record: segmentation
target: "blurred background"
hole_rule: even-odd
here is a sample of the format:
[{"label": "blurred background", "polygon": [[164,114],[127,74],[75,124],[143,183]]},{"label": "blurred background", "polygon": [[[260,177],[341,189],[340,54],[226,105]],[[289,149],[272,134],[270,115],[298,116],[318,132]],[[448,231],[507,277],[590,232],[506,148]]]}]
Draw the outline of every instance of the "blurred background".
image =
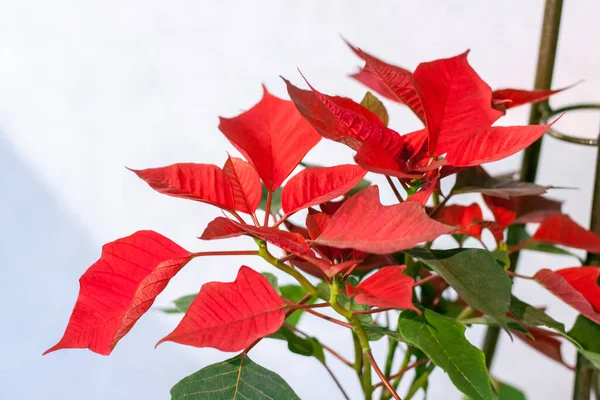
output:
[{"label": "blurred background", "polygon": [[[227,151],[237,153],[217,129],[218,116],[234,116],[260,100],[262,82],[275,94],[287,98],[280,74],[303,88],[297,68],[322,92],[361,99],[366,89],[348,77],[362,63],[345,45],[340,37],[387,61],[413,70],[419,62],[455,55],[471,48],[470,63],[492,87],[532,88],[543,9],[543,0],[465,1],[378,1],[330,0],[221,2],[106,0],[101,2],[0,0],[0,252],[3,272],[0,287],[3,308],[0,333],[0,399],[168,399],[171,386],[196,370],[233,355],[167,343],[153,350],[154,343],[173,329],[180,318],[151,309],[108,358],[82,350],[68,350],[40,356],[62,336],[77,295],[79,276],[99,257],[102,244],[141,229],[154,229],[192,251],[249,247],[249,238],[207,243],[196,239],[209,221],[221,213],[210,206],[160,195],[124,168],[161,167],[176,162],[224,163]],[[575,102],[600,102],[600,1],[580,0],[565,3],[553,86],[557,88],[584,81],[551,101],[554,106]],[[579,189],[552,191],[549,196],[565,200],[564,210],[579,223],[588,226],[595,155],[595,149],[563,143],[546,137],[537,182]],[[569,399],[573,373],[521,343],[502,336],[492,375],[524,390],[531,399]],[[289,353],[283,341],[265,340],[250,353],[255,361],[283,376],[303,399],[342,399],[326,372],[315,360]],[[157,300],[156,307],[167,306],[172,299],[198,291],[202,283],[213,280],[232,281],[242,262],[260,271],[273,271],[258,259],[201,258],[190,263]],[[517,295],[535,305],[547,305],[549,314],[571,325],[576,312],[533,284],[517,281]],[[338,351],[351,357],[351,339],[347,332],[305,315],[301,327]],[[352,162],[352,150],[336,143],[322,142],[307,156],[307,162],[324,165]],[[580,136],[596,137],[599,125],[598,113],[569,113],[556,126]],[[576,265],[574,259],[524,252],[519,271],[529,275],[541,267],[556,268]],[[404,106],[387,103],[392,128],[406,134],[420,125]],[[437,370],[430,381],[429,399],[461,399],[444,373]],[[352,371],[329,356],[329,363],[355,400],[362,396]],[[486,167],[493,172],[504,173],[519,169],[520,154]],[[529,109],[525,106],[510,112],[501,124],[526,124]],[[481,344],[483,329],[471,329],[467,336],[476,344]],[[574,348],[564,345],[563,354],[568,363],[574,364]],[[394,195],[382,184],[383,203],[392,203]],[[376,356],[384,356],[384,341],[375,345]],[[463,196],[461,202],[479,200]]]}]

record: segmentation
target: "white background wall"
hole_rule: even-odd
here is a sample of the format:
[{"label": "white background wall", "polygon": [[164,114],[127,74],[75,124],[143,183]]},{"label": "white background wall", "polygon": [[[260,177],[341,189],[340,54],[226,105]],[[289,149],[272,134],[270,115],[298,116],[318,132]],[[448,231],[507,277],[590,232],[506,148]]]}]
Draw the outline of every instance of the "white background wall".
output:
[{"label": "white background wall", "polygon": [[[383,59],[412,69],[421,61],[450,56],[471,48],[470,62],[493,87],[530,87],[533,81],[543,1],[321,1],[160,1],[108,0],[100,2],[0,0],[0,250],[3,274],[0,284],[3,318],[0,333],[0,398],[28,399],[167,399],[169,389],[178,379],[228,355],[209,350],[166,344],[153,351],[153,344],[176,326],[178,319],[151,310],[108,358],[85,351],[61,351],[42,358],[41,353],[61,337],[77,293],[79,275],[98,258],[102,244],[141,229],[155,229],[192,251],[252,245],[246,239],[202,243],[195,238],[218,212],[208,206],[158,195],[123,167],[144,168],[185,161],[223,163],[226,151],[234,151],[217,130],[218,115],[233,116],[259,100],[263,81],[275,95],[286,95],[279,74],[301,85],[296,66],[322,91],[360,99],[365,89],[346,76],[361,64],[340,40],[339,34]],[[600,101],[599,1],[591,0],[566,1],[554,85],[560,87],[585,79],[581,84],[553,100],[556,105],[576,101]],[[588,223],[595,150],[557,142],[549,137],[544,144],[539,181],[547,185],[578,186],[579,190],[553,192],[554,197],[565,199],[567,212],[583,225]],[[503,337],[493,372],[498,377],[526,390],[530,399],[566,399],[570,396],[571,372],[518,343]],[[342,398],[322,368],[313,360],[288,353],[282,343],[267,340],[251,352],[252,359],[284,376],[303,399]],[[262,271],[270,269],[256,259],[197,259],[174,281],[156,303],[163,306],[176,297],[197,291],[202,283],[211,280],[231,281],[242,262]],[[536,305],[548,304],[550,314],[571,323],[576,313],[538,288],[519,281],[516,292]],[[351,358],[349,334],[309,317],[304,318],[303,327],[311,333],[323,332],[323,341]],[[308,161],[328,165],[351,161],[351,152],[340,145],[323,142],[308,156]],[[562,119],[559,127],[591,137],[598,131],[598,115],[577,113]],[[529,254],[522,258],[521,272],[572,265],[573,260]],[[389,104],[392,128],[406,133],[419,126],[415,118],[398,104]],[[431,380],[430,399],[457,399],[461,397],[439,370]],[[361,396],[351,372],[334,359],[330,363],[356,400]],[[518,168],[520,155],[489,166],[493,171],[504,172]],[[525,124],[527,108],[513,111],[502,123]],[[468,337],[480,344],[482,331],[475,329]],[[565,359],[574,361],[573,349],[565,345]],[[382,186],[384,202],[392,202],[392,195]]]}]

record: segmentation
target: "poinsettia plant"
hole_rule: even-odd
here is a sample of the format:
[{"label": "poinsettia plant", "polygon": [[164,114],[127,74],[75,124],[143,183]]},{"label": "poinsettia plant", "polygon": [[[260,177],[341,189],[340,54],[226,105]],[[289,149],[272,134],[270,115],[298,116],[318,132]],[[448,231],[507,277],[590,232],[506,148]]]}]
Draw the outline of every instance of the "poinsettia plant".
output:
[{"label": "poinsettia plant", "polygon": [[[249,356],[252,347],[267,337],[287,341],[291,352],[312,357],[327,367],[327,357],[336,357],[355,371],[366,398],[399,399],[398,385],[408,371],[415,370],[405,400],[426,389],[429,376],[436,367],[445,371],[458,390],[471,399],[503,398],[516,390],[490,376],[482,351],[465,339],[465,328],[477,325],[498,326],[566,367],[559,349],[564,340],[600,368],[600,267],[579,265],[557,270],[542,268],[533,276],[521,276],[510,270],[509,254],[523,249],[569,254],[567,247],[600,253],[600,237],[577,224],[561,211],[561,203],[543,196],[549,187],[489,175],[480,165],[511,156],[533,143],[547,131],[550,125],[496,126],[496,122],[511,108],[543,100],[560,91],[492,90],[467,62],[467,53],[420,64],[414,72],[386,63],[355,47],[349,46],[366,64],[352,77],[388,100],[408,106],[425,125],[421,130],[401,134],[387,126],[389,117],[382,102],[369,91],[359,104],[348,98],[323,94],[307,82],[303,90],[284,78],[291,101],[277,98],[266,90],[258,104],[234,118],[220,118],[219,129],[245,159],[228,156],[223,166],[189,163],[132,171],[156,191],[166,195],[207,203],[223,210],[198,237],[207,241],[248,235],[255,240],[256,248],[225,251],[194,252],[184,249],[159,233],[144,230],[104,245],[101,256],[81,277],[79,294],[63,338],[45,353],[66,348],[84,348],[108,356],[180,270],[195,258],[215,256],[256,256],[294,279],[298,284],[279,286],[275,277],[242,265],[232,283],[213,282],[202,285],[198,293],[175,300],[175,307],[167,312],[184,314],[176,329],[160,340],[236,353],[234,357],[202,369],[178,382],[171,391],[172,399],[297,399],[295,392],[279,375],[254,363]],[[539,307],[527,304],[512,294],[512,279],[534,280],[582,314],[570,331]],[[354,360],[331,349],[323,332],[306,333],[298,327],[302,313],[345,327],[355,343]],[[302,163],[304,157],[323,138],[336,141],[355,151],[355,165],[317,166]],[[379,187],[364,179],[367,172],[384,175],[398,203],[382,206]],[[373,356],[370,343],[388,337],[388,354],[384,364]],[[466,206],[450,202],[464,193],[480,194],[483,200]],[[435,239],[451,234],[457,242],[453,249],[441,249]],[[455,181],[450,191],[442,192],[440,181],[447,179]],[[505,238],[505,228],[519,226],[516,237]],[[400,368],[393,368],[400,349],[405,351]],[[492,232],[493,244],[482,240],[483,230]],[[484,219],[483,203],[490,209],[493,219]],[[525,225],[539,224],[533,235],[527,233]],[[344,382],[336,382],[345,397]],[[300,164],[301,171],[290,177]]]}]

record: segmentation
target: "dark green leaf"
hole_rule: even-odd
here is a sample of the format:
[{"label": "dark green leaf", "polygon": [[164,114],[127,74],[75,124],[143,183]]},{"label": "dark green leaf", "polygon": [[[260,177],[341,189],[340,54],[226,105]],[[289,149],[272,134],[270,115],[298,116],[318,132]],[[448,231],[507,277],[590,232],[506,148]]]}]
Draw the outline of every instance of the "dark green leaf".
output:
[{"label": "dark green leaf", "polygon": [[240,400],[244,399],[253,400],[293,400],[300,399],[290,386],[277,374],[260,366],[247,357],[237,356],[228,360],[208,366],[181,380],[171,390],[171,400]]},{"label": "dark green leaf", "polygon": [[[281,196],[282,188],[280,188],[273,192],[270,210],[271,214],[276,214],[281,208]],[[259,204],[259,209],[266,210],[266,206],[268,194],[267,190],[263,185],[262,189],[262,193],[261,200]]]},{"label": "dark green leaf", "polygon": [[545,326],[562,332],[565,328],[563,324],[555,320],[542,311],[522,301],[515,296],[511,296],[510,313],[516,318],[531,326]]},{"label": "dark green leaf", "polygon": [[438,314],[430,310],[424,309],[421,315],[413,311],[403,311],[400,316],[398,326],[400,336],[410,344],[420,349],[429,356],[434,363],[446,372],[456,387],[466,395],[475,400],[489,400],[494,398],[491,382],[485,363],[485,356],[479,349],[471,344],[464,336],[465,326],[453,319]]},{"label": "dark green leaf", "polygon": [[527,400],[525,394],[520,390],[512,386],[502,382],[497,381],[498,393],[498,400]]},{"label": "dark green leaf", "polygon": [[416,248],[406,252],[411,256],[417,258],[443,277],[449,285],[470,305],[497,320],[502,324],[510,303],[512,281],[490,252],[479,249],[459,249],[438,251],[421,248]]},{"label": "dark green leaf", "polygon": [[[461,323],[468,325],[477,325],[496,326],[500,326],[499,322],[491,318],[483,316],[484,317],[478,317],[461,320]],[[502,322],[502,326],[505,326],[512,330],[514,330],[526,334],[529,332],[520,324],[516,321],[506,318]]]},{"label": "dark green leaf", "polygon": [[166,309],[162,309],[163,312],[171,314],[181,313],[185,313],[188,309],[192,302],[196,297],[198,295],[194,294],[192,295],[187,295],[180,298],[174,301],[173,302],[175,306],[174,308]]},{"label": "dark green leaf", "polygon": [[387,111],[383,103],[375,96],[371,92],[367,91],[365,95],[360,104],[366,108],[378,117],[385,126],[388,126],[389,120],[389,116]]},{"label": "dark green leaf", "polygon": [[452,190],[453,194],[468,193],[481,193],[504,198],[531,195],[542,194],[546,192],[549,187],[541,186],[533,183],[517,181],[502,177],[491,177],[480,167],[473,167],[460,171],[457,175],[455,184]]}]

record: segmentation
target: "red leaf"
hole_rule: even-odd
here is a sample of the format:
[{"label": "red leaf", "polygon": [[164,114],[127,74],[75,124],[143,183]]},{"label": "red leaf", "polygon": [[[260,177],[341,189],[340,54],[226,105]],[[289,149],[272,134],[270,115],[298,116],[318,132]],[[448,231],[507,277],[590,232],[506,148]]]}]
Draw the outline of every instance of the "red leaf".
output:
[{"label": "red leaf", "polygon": [[451,142],[446,142],[442,143],[441,134],[438,149],[441,153],[446,152],[446,161],[450,164],[456,166],[473,166],[503,159],[524,149],[541,137],[550,127],[551,125],[540,125],[497,127],[482,128],[477,130],[473,129],[464,132],[461,136],[455,135]]},{"label": "red leaf", "polygon": [[130,236],[103,245],[101,258],[86,271],[80,279],[80,290],[74,309],[63,337],[56,345],[47,350],[44,354],[64,348],[88,348],[92,351],[104,355],[109,355],[120,339],[126,335],[141,316],[150,308],[156,297],[166,286],[171,278],[190,260],[192,255],[187,251],[168,239],[153,231],[139,231]]},{"label": "red leaf", "polygon": [[281,298],[262,275],[246,266],[241,266],[235,281],[230,283],[212,282],[204,284],[180,323],[175,330],[157,343],[157,345],[167,341],[198,347],[209,347],[218,349],[222,351],[234,352],[246,348],[257,339],[264,337],[277,331],[283,323],[285,316],[285,304]]},{"label": "red leaf", "polygon": [[248,163],[241,159],[229,156],[229,157],[223,168],[224,173],[231,183],[234,202],[235,210],[246,213],[251,214],[257,209],[261,199],[262,193],[262,188],[259,176],[255,169]]},{"label": "red leaf", "polygon": [[308,168],[300,172],[290,179],[283,189],[281,197],[282,207],[283,211],[287,214],[291,214],[301,209],[310,207],[333,199],[346,193],[354,187],[365,176],[366,172],[364,169],[358,166],[349,164],[331,167],[315,168]]},{"label": "red leaf", "polygon": [[600,287],[598,281],[600,277],[600,267],[587,266],[589,267],[577,267],[562,269],[555,272],[566,280],[569,284],[583,295],[592,305],[596,311],[600,313]]},{"label": "red leaf", "polygon": [[139,170],[131,170],[147,183],[150,187],[159,192],[170,196],[193,200],[208,203],[227,210],[234,210],[234,203],[231,184],[229,180],[220,168],[214,165],[208,164],[180,163],[164,167]]},{"label": "red leaf", "polygon": [[[317,239],[330,223],[332,216],[323,212],[311,212],[310,209],[306,219],[306,224],[309,235],[312,240]],[[326,246],[317,246],[318,252],[326,258],[332,261],[339,258],[342,258],[342,250],[333,248]]]},{"label": "red leaf", "polygon": [[392,155],[398,154],[402,150],[403,140],[398,133],[386,127],[377,116],[359,104],[347,98],[325,95],[317,91],[309,85],[311,91],[299,89],[284,79],[291,99],[295,103],[298,110],[311,125],[325,138],[343,143],[358,151],[361,143],[370,142],[377,143]]},{"label": "red leaf", "polygon": [[509,89],[501,89],[493,91],[492,96],[492,103],[496,109],[502,111],[522,105],[527,104],[536,103],[547,99],[553,95],[568,88],[564,88],[555,90],[529,90],[513,89],[507,88]]},{"label": "red leaf", "polygon": [[594,253],[600,253],[600,236],[599,236],[575,223],[572,219],[565,215],[555,215],[545,218],[533,236],[533,240],[555,244],[563,245],[574,248],[581,249]]},{"label": "red leaf", "polygon": [[502,226],[507,227],[512,224],[516,217],[517,213],[517,198],[504,198],[486,195],[487,194],[483,194],[482,196],[486,204],[494,216],[496,222]]},{"label": "red leaf", "polygon": [[251,225],[241,224],[223,217],[218,217],[211,221],[208,225],[200,238],[204,240],[210,240],[249,235],[266,241],[275,245],[286,251],[304,258],[314,258],[315,254],[300,234],[285,231],[270,227],[256,227]]},{"label": "red leaf", "polygon": [[492,90],[478,75],[469,64],[467,60],[467,52],[451,58],[442,59],[420,64],[413,74],[413,84],[419,96],[425,113],[429,138],[429,150],[431,154],[442,154],[448,152],[448,148],[455,148],[454,141],[468,135],[469,132],[490,127],[503,114],[491,107],[492,101]]},{"label": "red leaf", "polygon": [[545,330],[533,327],[526,328],[533,337],[532,338],[519,331],[513,331],[514,334],[525,343],[539,352],[556,361],[561,364],[566,365],[562,357],[561,350],[562,342]]},{"label": "red leaf", "polygon": [[273,191],[277,189],[298,164],[309,150],[313,148],[319,141],[320,137],[298,112],[294,104],[290,101],[280,99],[272,95],[264,88],[262,100],[249,110],[233,118],[220,118],[219,128],[234,146],[253,164],[268,190]]},{"label": "red leaf", "polygon": [[391,100],[407,105],[421,121],[425,122],[425,118],[422,106],[418,96],[414,89],[412,82],[412,73],[406,69],[386,63],[367,53],[347,43],[354,53],[364,60],[365,64],[359,72],[351,76],[371,89]]},{"label": "red leaf", "polygon": [[429,218],[417,202],[406,202],[391,206],[383,206],[379,200],[379,191],[377,186],[372,186],[363,190],[346,201],[335,214],[326,229],[314,243],[339,248],[351,248],[375,254],[387,254],[410,248],[422,242],[431,241],[443,234],[450,232],[456,228],[441,224]]},{"label": "red leaf", "polygon": [[348,295],[354,297],[356,302],[373,306],[385,307],[389,307],[397,309],[410,309],[417,310],[412,303],[412,288],[415,281],[410,277],[402,273],[407,266],[385,266],[354,287],[350,285],[345,286]]},{"label": "red leaf", "polygon": [[[598,296],[598,289],[592,290],[589,284],[589,280],[592,274],[585,270],[580,273],[573,273],[569,271],[571,268],[554,272],[548,269],[543,269],[539,271],[534,275],[534,279],[552,293],[584,315],[600,324],[600,312],[592,304],[587,296],[591,296],[597,306],[597,301],[598,297],[594,298],[593,296]],[[576,288],[570,281],[585,291],[585,295]],[[598,269],[598,267],[576,267],[572,269],[589,268]]]},{"label": "red leaf", "polygon": [[366,170],[373,172],[405,179],[409,179],[418,177],[422,174],[410,174],[407,170],[405,162],[396,160],[393,156],[377,143],[365,142],[359,148],[354,158],[356,163]]},{"label": "red leaf", "polygon": [[304,238],[307,239],[311,239],[309,235],[309,231],[305,228],[292,223],[288,220],[285,220],[284,223],[285,227],[287,228],[289,232],[296,233],[300,235]]},{"label": "red leaf", "polygon": [[435,218],[438,221],[448,225],[460,226],[462,229],[453,233],[463,233],[477,238],[481,237],[482,228],[480,224],[483,220],[482,210],[476,202],[468,206],[454,205],[445,206],[436,213]]}]

